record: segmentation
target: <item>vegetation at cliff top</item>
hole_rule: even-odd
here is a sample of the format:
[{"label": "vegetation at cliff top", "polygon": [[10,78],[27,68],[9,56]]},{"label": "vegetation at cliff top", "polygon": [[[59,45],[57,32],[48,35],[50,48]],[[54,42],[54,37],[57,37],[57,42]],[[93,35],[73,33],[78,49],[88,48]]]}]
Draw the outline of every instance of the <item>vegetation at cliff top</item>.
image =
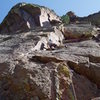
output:
[{"label": "vegetation at cliff top", "polygon": [[66,25],[69,24],[70,20],[70,17],[67,15],[63,15],[61,18],[62,22]]}]

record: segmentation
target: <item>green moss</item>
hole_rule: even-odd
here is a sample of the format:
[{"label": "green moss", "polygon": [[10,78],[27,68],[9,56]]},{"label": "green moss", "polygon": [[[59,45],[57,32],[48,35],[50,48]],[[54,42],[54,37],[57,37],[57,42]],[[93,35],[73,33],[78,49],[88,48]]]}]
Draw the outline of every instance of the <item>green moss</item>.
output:
[{"label": "green moss", "polygon": [[88,37],[86,38],[91,37],[94,35],[90,34],[92,33],[86,32],[85,37]]},{"label": "green moss", "polygon": [[42,7],[36,4],[27,4],[27,6],[36,7],[37,7],[41,8]]},{"label": "green moss", "polygon": [[64,74],[65,77],[70,77],[70,73],[68,67],[64,64],[63,63],[59,65],[58,68],[58,73],[60,74]]}]

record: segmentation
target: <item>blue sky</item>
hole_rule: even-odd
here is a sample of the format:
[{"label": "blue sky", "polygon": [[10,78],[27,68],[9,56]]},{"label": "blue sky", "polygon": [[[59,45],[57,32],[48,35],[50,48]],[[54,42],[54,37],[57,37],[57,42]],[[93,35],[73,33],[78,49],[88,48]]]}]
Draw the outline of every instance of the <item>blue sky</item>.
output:
[{"label": "blue sky", "polygon": [[26,2],[33,3],[41,5],[46,6],[54,10],[57,14],[61,16],[62,15],[69,11],[72,11],[76,13],[76,15],[81,16],[86,16],[92,13],[100,11],[100,0],[0,0],[0,24],[4,18],[7,14],[8,12],[12,7],[13,6],[18,3],[21,2]]}]

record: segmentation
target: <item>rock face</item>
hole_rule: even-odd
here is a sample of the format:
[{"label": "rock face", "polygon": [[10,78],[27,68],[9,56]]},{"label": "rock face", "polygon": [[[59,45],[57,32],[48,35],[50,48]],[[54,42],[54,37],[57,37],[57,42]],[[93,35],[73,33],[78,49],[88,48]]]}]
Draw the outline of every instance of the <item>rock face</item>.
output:
[{"label": "rock face", "polygon": [[[50,34],[48,33],[54,34],[53,31],[41,29],[40,31],[36,29],[37,30],[30,30],[32,31],[16,34],[18,33],[14,34],[6,35],[8,34],[0,35],[0,100],[53,100],[84,100],[88,100],[96,98],[100,96],[100,88],[99,90],[100,84],[100,58],[100,43],[92,40],[87,40],[82,42],[68,43],[63,44],[63,47],[59,48],[57,47],[53,47],[56,49],[51,48],[50,50],[46,49],[34,49],[39,43],[39,41],[43,41],[42,42],[46,39],[48,39],[46,34]],[[57,37],[61,38],[61,37],[57,31],[55,31],[57,36]],[[44,44],[48,44],[46,43],[44,42]]]},{"label": "rock face", "polygon": [[54,29],[55,30],[46,34],[44,34],[46,35],[41,38],[40,39],[37,43],[35,47],[34,46],[33,50],[41,50],[54,49],[55,47],[59,47],[63,45],[64,36],[63,35],[61,31],[55,27]]},{"label": "rock face", "polygon": [[[28,30],[24,28],[24,32],[16,32],[15,28],[14,32],[8,34],[8,32],[4,34],[0,34],[0,100],[99,100],[100,96],[100,41],[95,41],[97,39],[99,40],[99,35],[96,35],[95,39],[92,39],[92,38],[94,34],[91,33],[93,33],[94,29],[92,28],[93,31],[89,31],[91,35],[87,36],[89,37],[84,37],[83,41],[74,41],[73,43],[73,39],[79,40],[81,36],[86,35],[87,35],[88,28],[81,26],[74,26],[68,25],[70,26],[61,26],[41,27],[37,27],[28,31]],[[28,7],[31,9],[30,6],[25,6],[27,4],[20,5],[26,9]],[[16,5],[11,11],[16,8],[19,8],[19,5]],[[68,40],[69,37],[71,41],[63,42],[67,40]],[[70,32],[72,32],[72,34],[68,37]],[[49,20],[53,20],[51,16]],[[36,8],[37,9],[36,14],[38,11],[38,9]],[[15,26],[17,25],[15,22]],[[32,25],[36,25],[34,24],[32,23]],[[14,29],[13,24],[12,27]],[[96,34],[98,32],[94,32]],[[6,32],[5,28],[4,31]],[[85,31],[85,33],[82,32]]]},{"label": "rock face", "polygon": [[59,28],[62,32],[65,38],[66,42],[70,41],[68,42],[72,41],[70,42],[74,41],[72,42],[76,41],[80,41],[90,39],[94,36],[96,38],[97,38],[99,34],[98,29],[94,26],[90,24],[86,24],[82,23],[84,24],[71,24],[64,26],[65,25],[60,25]]},{"label": "rock face", "polygon": [[55,24],[61,22],[60,19],[53,10],[51,10],[48,8],[42,6],[31,4],[24,3],[20,3],[18,4],[12,8],[6,17],[3,21],[0,26],[0,33],[8,33],[13,32],[22,31],[35,28],[36,27],[40,27],[38,26],[45,27],[50,27],[50,26]]}]

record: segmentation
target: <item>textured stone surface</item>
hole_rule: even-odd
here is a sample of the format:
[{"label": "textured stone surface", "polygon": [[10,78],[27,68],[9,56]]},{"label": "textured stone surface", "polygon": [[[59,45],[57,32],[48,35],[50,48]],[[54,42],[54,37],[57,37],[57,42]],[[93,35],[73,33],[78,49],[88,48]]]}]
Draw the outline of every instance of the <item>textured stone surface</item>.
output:
[{"label": "textured stone surface", "polygon": [[81,41],[89,39],[92,39],[90,38],[98,34],[97,29],[96,27],[90,24],[70,24],[66,26],[62,25],[60,25],[59,28],[63,33],[67,43],[68,42],[70,41],[73,42],[77,41]]},{"label": "textured stone surface", "polygon": [[51,10],[48,8],[41,6],[33,4],[22,3],[18,3],[20,4],[15,5],[9,12],[8,14],[3,21],[0,26],[0,33],[6,33],[15,32],[22,31],[35,28],[36,27],[50,27],[51,25],[55,25],[57,23],[61,22],[60,19],[60,17],[56,15],[56,13],[52,10]]},{"label": "textured stone surface", "polygon": [[[23,13],[24,14],[23,18],[24,20],[28,20],[28,22],[24,23],[23,27],[21,26],[23,32],[16,32],[17,28],[15,31],[15,26],[20,26],[15,20],[11,20],[15,22],[14,27],[12,24],[12,29],[9,30],[11,31],[6,30],[7,27],[3,26],[4,30],[1,32],[13,32],[11,33],[0,34],[0,100],[99,100],[100,94],[100,44],[99,37],[96,30],[94,33],[94,30],[92,26],[93,31],[90,32],[89,29],[86,27],[74,25],[74,26],[67,26],[65,27],[56,25],[58,26],[54,27],[55,26],[47,27],[37,27],[28,31],[26,27],[26,25],[29,29],[30,27],[34,27],[35,25],[32,20],[29,14],[32,9],[34,8],[35,9],[33,15],[39,13],[40,9],[42,11],[41,18],[41,26],[42,26],[45,19],[47,22],[47,12],[49,12],[50,14],[49,18],[50,22],[54,23],[52,19],[56,19],[53,13],[51,14],[47,8],[41,7],[37,5],[33,5],[21,3],[21,4],[16,5],[11,11],[11,13],[15,12],[19,15],[23,14],[19,12],[20,7],[24,9]],[[79,41],[83,35],[83,31],[84,33],[87,37],[84,37],[83,41]],[[72,32],[72,33],[69,37],[69,33],[67,33],[67,32],[69,28]],[[90,35],[88,37],[86,33],[86,32],[89,31]],[[68,38],[71,40],[66,42],[66,39]],[[17,22],[20,22],[19,16],[18,18]],[[5,21],[9,22],[9,19]],[[50,25],[49,24],[48,21],[46,24]],[[73,39],[77,40],[73,42]],[[11,17],[12,15],[7,14]],[[75,26],[75,31],[74,29]],[[65,30],[62,29],[67,29]],[[65,37],[68,36],[67,38]]]},{"label": "textured stone surface", "polygon": [[[0,89],[0,99],[3,100],[20,100],[24,99],[27,100],[32,99],[34,100],[34,98],[38,100],[60,100],[62,97],[62,100],[72,100],[77,97],[77,100],[84,100],[88,100],[100,96],[100,89],[99,91],[100,83],[100,69],[99,65],[100,61],[99,59],[100,55],[100,43],[93,40],[81,41],[83,42],[67,43],[63,44],[63,47],[59,48],[55,47],[54,51],[52,48],[49,50],[34,50],[34,48],[37,44],[39,40],[45,36],[50,33],[50,29],[46,29],[47,30],[43,31],[45,29],[43,29],[38,29],[27,32],[21,33],[18,34],[14,33],[10,35],[0,35]],[[56,36],[60,36],[58,32],[54,33],[59,35]]]},{"label": "textured stone surface", "polygon": [[34,50],[41,50],[54,49],[55,47],[59,47],[63,45],[64,36],[63,36],[62,32],[55,27],[54,30],[54,31],[49,32],[46,34],[44,34],[46,35],[41,38],[33,49]]}]

